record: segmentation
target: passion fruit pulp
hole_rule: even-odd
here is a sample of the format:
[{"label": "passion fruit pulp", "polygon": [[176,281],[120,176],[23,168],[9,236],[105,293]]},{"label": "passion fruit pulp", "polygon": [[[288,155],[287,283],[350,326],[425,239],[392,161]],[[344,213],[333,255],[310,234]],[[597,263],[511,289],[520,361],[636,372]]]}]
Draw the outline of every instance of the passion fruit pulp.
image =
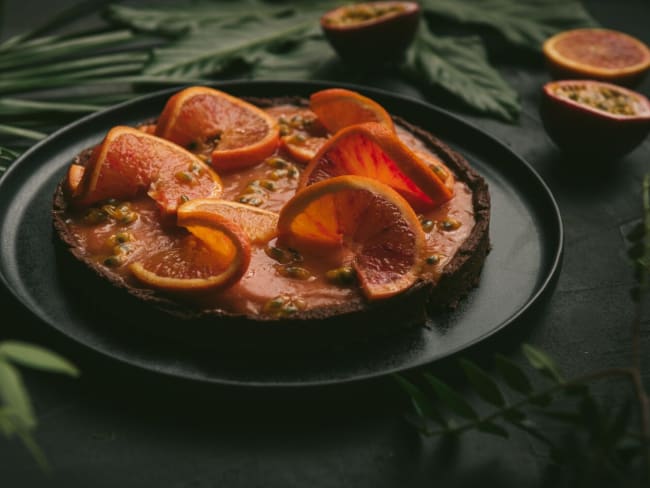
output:
[{"label": "passion fruit pulp", "polygon": [[607,29],[577,29],[559,33],[545,41],[543,50],[549,70],[555,79],[579,79],[584,78],[610,82],[626,86],[634,86],[639,83],[650,68],[650,49],[641,41],[624,33]]},{"label": "passion fruit pulp", "polygon": [[540,111],[545,129],[555,144],[568,154],[592,160],[611,160],[619,158],[636,148],[645,138],[650,131],[650,103],[647,98],[636,92],[608,83],[591,80],[564,80],[546,83],[543,88]]},{"label": "passion fruit pulp", "polygon": [[417,29],[420,13],[420,7],[416,2],[393,1],[372,2],[343,6],[328,12],[321,17],[321,27],[327,39],[341,58],[346,62],[365,65],[374,64],[382,64],[393,61],[398,60],[412,41]]}]

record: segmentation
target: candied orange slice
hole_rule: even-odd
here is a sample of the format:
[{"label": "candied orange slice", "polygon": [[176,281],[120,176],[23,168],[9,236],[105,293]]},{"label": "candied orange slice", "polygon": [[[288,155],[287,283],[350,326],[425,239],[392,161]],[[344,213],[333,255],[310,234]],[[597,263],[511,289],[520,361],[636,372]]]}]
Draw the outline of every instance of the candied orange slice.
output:
[{"label": "candied orange slice", "polygon": [[279,142],[279,133],[275,119],[259,108],[242,100],[215,89],[199,86],[188,88],[177,93],[168,100],[157,122],[156,135],[186,147],[196,144],[201,145],[214,140],[214,149],[210,155],[214,168],[228,170],[248,167],[259,163],[274,152]]},{"label": "candied orange slice", "polygon": [[132,263],[129,268],[134,276],[143,283],[150,287],[168,292],[181,292],[190,293],[227,288],[238,281],[244,274],[249,266],[251,254],[250,244],[245,231],[233,221],[217,213],[197,209],[192,201],[178,207],[177,218],[178,225],[189,230],[190,234],[182,239],[179,246],[174,247],[149,254],[142,260]]},{"label": "candied orange slice", "polygon": [[[196,198],[219,197],[222,191],[222,185],[219,177],[211,168],[198,158],[178,145],[130,127],[118,126],[110,130],[101,144],[95,147],[73,195],[75,202],[80,205],[88,205],[111,198],[122,199],[132,198],[141,191],[147,190],[149,196],[154,199],[163,213],[173,213],[181,202]],[[74,165],[69,171],[69,179],[73,185],[79,171]]]},{"label": "candied orange slice", "polygon": [[343,264],[354,266],[364,295],[370,300],[384,299],[402,292],[411,287],[417,280],[424,257],[426,239],[420,223],[413,209],[395,190],[380,182],[366,177],[349,175],[331,178],[307,187],[297,193],[281,210],[278,223],[278,237],[279,241],[304,253],[323,254],[341,253]]},{"label": "candied orange slice", "polygon": [[276,235],[277,229],[278,214],[273,212],[248,205],[232,201],[216,199],[197,199],[184,204],[182,208],[184,214],[191,212],[198,215],[209,214],[218,214],[232,221],[241,227],[251,243],[256,244],[266,243]]},{"label": "candied orange slice", "polygon": [[382,124],[394,132],[394,125],[391,117],[381,105],[371,99],[351,90],[336,88],[319,91],[310,96],[310,108],[318,117],[323,126],[331,133],[335,133],[345,127],[361,123],[374,122]]},{"label": "candied orange slice", "polygon": [[379,123],[365,123],[351,126],[343,129],[330,138],[306,168],[301,177],[300,188],[331,177],[347,174],[366,176],[377,180],[390,186],[401,194],[416,210],[427,210],[439,205],[453,197],[453,176],[448,169],[444,174],[438,174],[437,165],[429,165],[399,140],[391,130]]}]

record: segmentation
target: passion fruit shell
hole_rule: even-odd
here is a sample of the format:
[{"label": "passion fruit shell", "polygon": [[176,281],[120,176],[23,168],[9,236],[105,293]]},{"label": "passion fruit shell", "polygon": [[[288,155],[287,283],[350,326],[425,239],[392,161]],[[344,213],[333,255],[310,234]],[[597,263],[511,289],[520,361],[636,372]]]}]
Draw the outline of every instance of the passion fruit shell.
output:
[{"label": "passion fruit shell", "polygon": [[589,161],[617,159],[630,152],[641,143],[650,131],[650,103],[647,98],[636,92],[608,83],[591,80],[565,80],[550,82],[544,85],[540,108],[543,124],[550,137],[562,150],[571,155],[589,158]]},{"label": "passion fruit shell", "polygon": [[614,83],[625,86],[636,86],[650,69],[650,49],[642,41],[622,32],[606,29],[574,29],[557,34],[544,42],[543,50],[550,73],[556,79],[592,79]]},{"label": "passion fruit shell", "polygon": [[344,6],[330,11],[323,15],[320,20],[321,27],[327,39],[341,58],[346,62],[365,65],[374,64],[382,64],[399,59],[414,38],[418,25],[420,14],[420,7],[416,2],[394,1],[384,1],[380,2],[370,2]]}]

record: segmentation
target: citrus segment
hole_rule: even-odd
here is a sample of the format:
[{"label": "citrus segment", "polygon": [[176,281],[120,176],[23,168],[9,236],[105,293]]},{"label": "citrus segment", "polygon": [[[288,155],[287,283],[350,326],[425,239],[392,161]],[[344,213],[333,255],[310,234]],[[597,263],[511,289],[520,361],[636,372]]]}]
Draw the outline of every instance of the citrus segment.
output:
[{"label": "citrus segment", "polygon": [[86,205],[110,198],[129,198],[146,188],[149,194],[158,204],[162,211],[167,213],[174,212],[179,202],[197,197],[218,196],[222,189],[220,179],[211,169],[195,156],[176,145],[159,138],[129,127],[119,126],[110,130],[103,142],[93,150],[81,181],[75,192],[76,201],[80,204]]},{"label": "citrus segment", "polygon": [[282,209],[278,223],[278,237],[280,241],[305,253],[339,250],[344,265],[351,264],[355,269],[363,294],[370,300],[384,299],[404,291],[412,286],[417,280],[424,257],[426,238],[416,215],[408,203],[395,191],[386,185],[370,178],[348,175],[327,179],[305,188],[297,193]]},{"label": "citrus segment", "polygon": [[377,122],[351,126],[338,132],[325,144],[303,172],[300,187],[304,187],[325,179],[346,174],[352,174],[370,177],[388,185],[397,191],[418,210],[430,209],[450,199],[453,195],[453,175],[447,170],[444,177],[436,172],[435,166],[431,167],[400,141],[392,131]]},{"label": "citrus segment", "polygon": [[251,251],[249,241],[243,229],[229,219],[215,213],[197,211],[186,204],[178,208],[178,225],[187,228],[191,234],[183,238],[178,246],[147,255],[145,259],[131,264],[130,269],[135,277],[148,286],[170,292],[199,292],[225,288],[237,282],[245,273],[250,262]]},{"label": "citrus segment", "polygon": [[319,91],[310,96],[310,108],[315,113],[325,128],[332,133],[336,133],[343,128],[352,125],[369,122],[376,122],[382,124],[391,131],[395,131],[392,119],[383,107],[371,99],[351,90],[335,88]]},{"label": "citrus segment", "polygon": [[650,50],[644,43],[633,37],[621,32],[605,29],[576,29],[557,34],[546,41],[543,46],[543,50],[550,67],[557,78],[589,78],[629,85],[637,82],[650,67]]},{"label": "citrus segment", "polygon": [[145,189],[164,213],[174,213],[179,204],[186,200],[203,197],[215,197],[221,195],[222,187],[219,177],[203,162],[187,151],[173,143],[126,126],[117,126],[109,131],[102,143],[94,148],[82,177],[73,195],[78,205],[88,205],[111,198],[120,199],[132,198]]},{"label": "citrus segment", "polygon": [[205,215],[205,218],[209,218],[209,214],[217,214],[230,220],[241,227],[244,232],[251,243],[256,244],[266,243],[276,235],[277,227],[278,214],[273,212],[237,202],[215,199],[198,199],[189,202],[183,205],[183,213],[186,214],[190,212],[197,215]]},{"label": "citrus segment", "polygon": [[229,170],[255,165],[273,153],[277,147],[279,134],[275,119],[259,108],[240,99],[211,88],[198,86],[185,89],[170,98],[162,111],[156,126],[156,135],[186,147],[209,144],[214,146],[210,157],[215,168]]},{"label": "citrus segment", "polygon": [[76,190],[81,182],[85,169],[82,165],[76,164],[71,164],[68,170],[67,175],[65,182],[65,186],[66,190],[70,195],[74,194]]}]

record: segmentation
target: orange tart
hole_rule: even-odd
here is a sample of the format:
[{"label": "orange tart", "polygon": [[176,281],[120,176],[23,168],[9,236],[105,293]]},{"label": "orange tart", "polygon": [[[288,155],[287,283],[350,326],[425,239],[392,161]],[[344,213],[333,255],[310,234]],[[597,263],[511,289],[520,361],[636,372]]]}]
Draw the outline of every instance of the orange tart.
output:
[{"label": "orange tart", "polygon": [[312,94],[311,101],[297,98],[244,100],[208,87],[190,87],[171,97],[154,125],[112,127],[101,142],[78,155],[54,195],[53,223],[61,240],[83,266],[96,272],[111,289],[164,316],[198,320],[216,328],[277,324],[276,330],[303,324],[317,324],[331,330],[363,330],[362,336],[371,333],[375,321],[397,325],[423,323],[427,309],[454,306],[477,285],[489,247],[490,200],[487,185],[462,156],[429,133],[387,113],[379,104],[350,90],[332,89]]}]

